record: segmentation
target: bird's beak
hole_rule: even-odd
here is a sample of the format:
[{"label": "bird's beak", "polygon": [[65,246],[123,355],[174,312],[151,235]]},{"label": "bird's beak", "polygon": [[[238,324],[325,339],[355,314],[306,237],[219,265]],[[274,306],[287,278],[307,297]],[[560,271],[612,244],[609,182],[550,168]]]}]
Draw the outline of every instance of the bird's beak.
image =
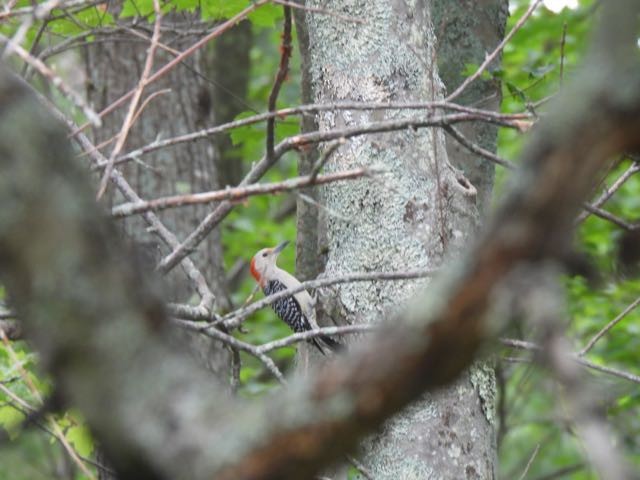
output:
[{"label": "bird's beak", "polygon": [[277,255],[291,242],[287,241],[285,241],[281,243],[273,249],[272,253]]}]

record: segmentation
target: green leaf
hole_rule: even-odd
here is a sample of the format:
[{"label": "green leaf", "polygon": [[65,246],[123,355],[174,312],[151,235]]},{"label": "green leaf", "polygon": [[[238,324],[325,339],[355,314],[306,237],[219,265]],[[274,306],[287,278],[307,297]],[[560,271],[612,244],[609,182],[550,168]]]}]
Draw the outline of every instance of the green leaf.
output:
[{"label": "green leaf", "polygon": [[[253,144],[264,141],[265,129],[264,125],[258,124],[252,124],[233,129],[230,133],[231,140],[234,146],[249,143]],[[254,113],[250,111],[244,111],[237,115],[234,120],[240,120],[254,115]]]},{"label": "green leaf", "polygon": [[0,406],[0,424],[8,433],[11,439],[14,439],[18,434],[14,429],[23,422],[25,418],[25,415],[15,408],[9,405]]},{"label": "green leaf", "polygon": [[248,16],[249,20],[255,25],[263,27],[274,27],[283,17],[283,11],[280,6],[273,4],[267,4],[257,9]]},{"label": "green leaf", "polygon": [[151,15],[154,11],[153,0],[125,0],[122,9],[120,13],[120,18],[125,18],[129,17],[140,16],[145,17]]},{"label": "green leaf", "polygon": [[68,429],[65,436],[70,443],[80,455],[87,457],[93,453],[94,449],[94,444],[93,439],[89,431],[85,426],[77,425]]},{"label": "green leaf", "polygon": [[201,6],[202,16],[203,20],[208,20],[227,19],[237,14],[249,5],[249,0],[208,0],[203,2]]}]

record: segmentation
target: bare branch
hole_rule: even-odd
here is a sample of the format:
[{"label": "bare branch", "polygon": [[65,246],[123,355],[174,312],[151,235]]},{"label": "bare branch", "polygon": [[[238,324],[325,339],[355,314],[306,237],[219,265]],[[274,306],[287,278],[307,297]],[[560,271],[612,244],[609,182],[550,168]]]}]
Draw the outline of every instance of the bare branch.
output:
[{"label": "bare branch", "polygon": [[[609,367],[603,366],[579,357],[579,354],[568,354],[566,355],[584,367],[614,376],[636,383],[640,384],[640,376],[635,375],[630,373]],[[532,342],[521,340],[501,338],[500,341],[503,345],[515,348],[531,351],[541,351],[542,347]]]},{"label": "bare branch", "polygon": [[206,335],[223,343],[235,349],[246,352],[260,360],[267,369],[280,383],[285,384],[287,383],[283,375],[272,360],[255,346],[237,339],[230,335],[223,332],[217,328],[209,328],[209,325],[198,322],[186,321],[188,320],[174,319],[175,323],[180,327]]},{"label": "bare branch", "polygon": [[[624,183],[640,170],[640,164],[634,161],[624,173],[609,187],[604,189],[600,197],[589,206],[596,208],[602,207],[613,195],[617,191],[624,185]],[[593,212],[587,211],[581,213],[576,220],[576,225],[581,223]]]},{"label": "bare branch", "polygon": [[530,468],[538,453],[540,448],[540,444],[537,444],[527,463],[525,468],[523,472],[519,478],[519,480],[524,480],[529,472]]},{"label": "bare branch", "polygon": [[448,133],[457,141],[462,145],[472,152],[477,154],[499,165],[509,169],[513,170],[517,167],[507,160],[502,158],[490,151],[483,148],[469,140],[453,126],[449,125],[442,128]]},{"label": "bare branch", "polygon": [[[268,111],[272,112],[276,110],[276,102],[282,85],[287,76],[292,49],[291,27],[292,23],[291,6],[283,6],[284,16],[284,22],[282,38],[280,63],[275,78],[268,100]],[[266,157],[271,162],[274,156],[275,130],[275,117],[271,117],[267,120],[266,137]]]},{"label": "bare branch", "polygon": [[[82,96],[73,90],[54,72],[42,61],[34,57],[27,51],[19,45],[15,44],[11,48],[21,59],[34,68],[45,78],[50,82],[52,86],[59,90],[62,95],[70,101],[83,112],[89,121],[95,126],[101,126],[101,120],[98,114],[87,104]],[[5,42],[11,41],[0,33],[0,41]]]},{"label": "bare branch", "polygon": [[637,227],[629,223],[612,214],[609,212],[598,207],[596,207],[588,203],[584,203],[583,207],[586,211],[612,223],[617,226],[627,231],[632,231]]},{"label": "bare branch", "polygon": [[[519,114],[502,114],[487,110],[482,110],[450,103],[437,102],[401,102],[379,103],[353,102],[341,102],[325,104],[312,104],[282,109],[272,112],[264,113],[175,137],[156,141],[121,156],[115,161],[116,165],[154,151],[178,144],[205,138],[240,127],[255,124],[273,118],[283,118],[293,115],[302,115],[324,111],[341,110],[420,110],[433,111],[437,109],[448,110],[475,115],[477,119],[485,121],[512,122],[525,119],[530,119],[531,115],[527,113]],[[94,168],[99,169],[104,168],[107,164],[99,164]],[[518,124],[512,123],[508,126],[519,129]]]},{"label": "bare branch", "polygon": [[603,337],[608,332],[623,319],[640,304],[640,297],[638,297],[619,314],[597,333],[578,354],[579,357],[582,357],[592,349],[597,341]]},{"label": "bare branch", "polygon": [[229,188],[221,190],[193,194],[170,196],[148,201],[132,202],[118,205],[112,208],[111,214],[115,217],[123,217],[148,211],[155,211],[178,207],[216,202],[223,200],[228,200],[236,202],[251,196],[277,193],[295,190],[310,185],[317,185],[360,178],[371,174],[371,170],[364,168],[359,168],[350,170],[323,175],[314,179],[311,175],[294,178],[279,182],[264,184],[255,184],[244,187]]},{"label": "bare branch", "polygon": [[273,350],[286,347],[302,341],[306,341],[315,338],[323,336],[329,336],[368,332],[374,331],[376,327],[370,324],[364,324],[360,325],[350,325],[335,327],[324,327],[290,335],[290,336],[261,345],[256,348],[256,352],[262,353],[266,353]]},{"label": "bare branch", "polygon": [[[429,116],[423,119],[410,119],[404,118],[381,121],[362,126],[348,127],[326,131],[311,132],[288,138],[275,147],[273,159],[263,157],[244,178],[239,186],[245,186],[255,182],[272,166],[274,162],[288,151],[299,148],[305,148],[311,145],[341,138],[349,138],[362,135],[409,129],[417,129],[436,126],[442,127],[460,122],[487,119],[485,116],[472,113],[459,113],[457,114]],[[175,267],[183,258],[191,253],[206,237],[230,212],[234,207],[233,202],[223,201],[213,212],[206,216],[197,228],[175,249],[160,262],[158,269],[165,274]],[[512,121],[491,119],[492,122],[517,128]]]}]

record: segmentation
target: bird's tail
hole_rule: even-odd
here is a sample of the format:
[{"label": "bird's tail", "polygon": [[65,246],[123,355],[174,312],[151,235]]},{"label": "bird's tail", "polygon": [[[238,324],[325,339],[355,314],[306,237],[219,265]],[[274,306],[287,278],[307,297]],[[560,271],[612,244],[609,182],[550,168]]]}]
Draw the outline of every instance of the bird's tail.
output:
[{"label": "bird's tail", "polygon": [[328,347],[334,352],[338,352],[344,349],[344,345],[330,337],[325,335],[326,336],[321,336],[320,338],[324,344]]},{"label": "bird's tail", "polygon": [[319,351],[322,355],[326,355],[325,349],[328,348],[334,352],[338,352],[344,349],[344,345],[336,341],[330,337],[324,335],[319,337],[313,338],[310,341]]}]

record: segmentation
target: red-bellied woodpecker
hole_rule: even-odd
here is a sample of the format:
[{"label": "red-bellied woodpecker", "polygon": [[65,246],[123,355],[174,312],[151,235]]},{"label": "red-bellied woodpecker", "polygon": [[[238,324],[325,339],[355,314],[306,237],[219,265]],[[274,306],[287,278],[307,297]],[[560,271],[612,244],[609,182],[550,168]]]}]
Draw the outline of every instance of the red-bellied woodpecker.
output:
[{"label": "red-bellied woodpecker", "polygon": [[[294,276],[279,268],[276,263],[279,253],[290,243],[286,241],[273,248],[265,248],[256,253],[250,262],[250,270],[252,275],[258,283],[266,296],[302,285]],[[282,320],[296,333],[303,332],[319,328],[315,319],[314,301],[305,289],[292,295],[284,297],[274,301],[271,306],[278,316]],[[342,346],[330,337],[324,335],[308,340],[324,354],[324,346],[336,351]]]}]

